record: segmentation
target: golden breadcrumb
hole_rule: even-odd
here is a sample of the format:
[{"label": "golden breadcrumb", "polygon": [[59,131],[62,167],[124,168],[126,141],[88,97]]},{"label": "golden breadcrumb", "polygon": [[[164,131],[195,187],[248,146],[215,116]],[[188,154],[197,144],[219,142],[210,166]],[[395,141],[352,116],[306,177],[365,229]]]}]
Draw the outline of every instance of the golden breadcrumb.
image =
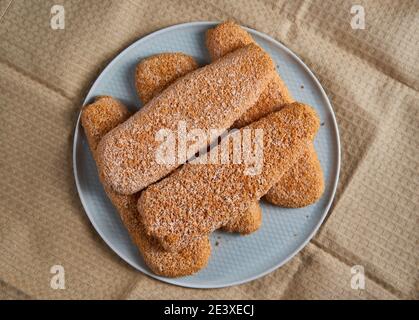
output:
[{"label": "golden breadcrumb", "polygon": [[[131,194],[139,191],[162,178],[181,165],[183,161],[176,161],[170,164],[157,162],[156,154],[161,142],[156,141],[156,134],[162,129],[171,130],[177,132],[179,121],[183,121],[188,129],[198,128],[205,130],[212,128],[229,128],[257,99],[274,74],[274,66],[272,60],[262,49],[254,45],[249,45],[223,57],[211,64],[187,74],[164,90],[160,95],[153,99],[126,121],[105,135],[98,145],[98,167],[106,185],[118,192],[124,194]],[[188,149],[194,153],[207,146],[207,142],[200,141]]]},{"label": "golden breadcrumb", "polygon": [[182,53],[162,53],[144,59],[137,65],[135,81],[137,92],[143,104],[148,103],[153,97],[158,95],[165,88],[179,78],[198,68],[198,65],[193,57],[187,55]]},{"label": "golden breadcrumb", "polygon": [[229,232],[236,232],[245,235],[252,233],[256,231],[260,228],[262,221],[262,210],[258,202],[253,202],[250,206],[238,219],[233,219],[224,225],[221,230]]},{"label": "golden breadcrumb", "polygon": [[310,144],[309,148],[306,149],[302,156],[297,162],[269,191],[265,196],[266,200],[273,204],[285,207],[290,207],[294,208],[307,206],[315,202],[320,198],[324,191],[324,179],[319,160],[312,144]]},{"label": "golden breadcrumb", "polygon": [[[298,103],[293,103],[232,134],[242,134],[244,129],[263,129],[263,162],[260,174],[250,175],[246,173],[246,163],[212,163],[200,164],[202,155],[198,157],[196,162],[186,164],[166,178],[150,186],[142,192],[138,202],[138,209],[143,223],[148,234],[158,239],[164,248],[169,251],[177,251],[183,248],[193,239],[202,237],[221,227],[233,219],[237,218],[264,195],[291,167],[301,156],[307,146],[312,140],[319,127],[319,120],[314,110],[309,106]],[[227,144],[230,156],[233,152],[233,145]]]},{"label": "golden breadcrumb", "polygon": [[[304,158],[289,172],[282,179],[268,194],[265,199],[273,204],[284,207],[302,207],[311,204],[320,198],[324,190],[324,181],[322,169],[318,160],[315,150],[306,150]],[[255,105],[250,108],[234,123],[234,127],[240,128],[274,111],[281,109],[284,105],[293,101],[291,96],[283,81],[277,73],[264,91],[263,91]],[[216,26],[215,28],[208,30],[206,38],[206,44],[212,59],[217,59],[227,53],[235,50],[250,43],[255,43],[251,36],[235,22],[227,21]],[[286,183],[286,187],[280,187],[279,183]],[[308,163],[304,164],[306,158]],[[291,198],[293,194],[297,197]]]},{"label": "golden breadcrumb", "polygon": [[[137,246],[147,265],[156,274],[169,277],[175,277],[189,275],[194,273],[205,267],[210,256],[211,250],[210,244],[208,238],[204,237],[195,241],[190,242],[186,247],[178,252],[166,252],[157,241],[151,237],[147,235],[141,222],[140,222],[137,210],[137,203],[140,193],[129,195],[122,195],[105,186],[106,193],[118,212],[133,241]],[[92,154],[96,159],[96,148],[99,141],[107,132],[126,120],[130,115],[126,107],[116,100],[111,97],[101,97],[93,103],[83,108],[81,116],[81,120]]]},{"label": "golden breadcrumb", "polygon": [[256,103],[245,112],[232,126],[236,128],[240,128],[260,119],[265,116],[272,112],[280,110],[283,106],[289,103],[293,102],[283,81],[277,73],[275,73],[273,78],[259,97]]},{"label": "golden breadcrumb", "polygon": [[218,25],[214,28],[207,31],[206,38],[206,45],[208,49],[210,56],[213,61],[218,59],[231,52],[250,44],[255,43],[252,37],[236,23],[232,21],[227,21]]},{"label": "golden breadcrumb", "polygon": [[[137,71],[136,86],[138,95],[142,97],[142,101],[145,105],[151,98],[156,96],[169,85],[180,77],[197,68],[198,65],[195,61],[193,57],[177,53],[165,53],[152,56],[141,61],[137,67]],[[230,232],[236,232],[242,234],[249,234],[259,229],[262,221],[261,209],[258,203],[254,203],[242,216],[235,220],[229,222],[221,229]],[[140,83],[149,85],[138,85]],[[170,67],[165,67],[167,65]]]}]

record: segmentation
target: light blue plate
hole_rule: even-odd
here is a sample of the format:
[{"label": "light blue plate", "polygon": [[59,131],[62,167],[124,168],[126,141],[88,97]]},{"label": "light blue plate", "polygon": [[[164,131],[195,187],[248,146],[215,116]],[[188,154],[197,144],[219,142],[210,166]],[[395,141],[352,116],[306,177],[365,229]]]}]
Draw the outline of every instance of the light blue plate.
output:
[{"label": "light blue plate", "polygon": [[[322,124],[315,140],[315,145],[324,173],[326,189],[323,196],[316,204],[300,209],[287,209],[276,207],[264,202],[262,203],[263,215],[262,227],[252,235],[246,236],[216,232],[211,237],[213,251],[208,266],[196,275],[173,279],[156,276],[148,269],[124,227],[116,211],[106,196],[98,179],[96,168],[79,121],[75,131],[73,157],[75,178],[80,198],[86,212],[94,227],[108,245],[123,259],[135,268],[157,279],[181,286],[199,288],[214,288],[235,285],[253,280],[269,273],[285,263],[307,244],[319,227],[328,212],[334,196],[338,180],[340,164],[340,145],[337,125],[331,105],[321,85],[305,64],[293,53],[279,42],[261,33],[251,29],[246,29],[263,48],[269,53],[276,63],[281,76],[295,99],[313,106],[319,114]],[[97,95],[110,95],[119,99],[128,106],[135,109],[141,106],[134,87],[134,73],[136,64],[142,59],[155,54],[165,52],[183,52],[196,58],[200,64],[208,63],[209,59],[204,40],[206,30],[216,24],[212,22],[195,22],[173,26],[153,33],[137,41],[119,54],[103,71],[90,90],[84,102],[86,105]]]}]

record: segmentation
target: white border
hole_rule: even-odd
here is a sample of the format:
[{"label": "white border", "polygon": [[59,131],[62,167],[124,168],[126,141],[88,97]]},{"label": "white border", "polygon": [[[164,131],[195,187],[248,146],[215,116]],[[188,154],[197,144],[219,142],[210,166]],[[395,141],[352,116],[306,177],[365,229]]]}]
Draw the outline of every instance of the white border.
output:
[{"label": "white border", "polygon": [[[263,272],[258,275],[246,278],[239,281],[234,281],[219,285],[199,285],[180,283],[178,278],[168,278],[158,276],[146,269],[144,269],[133,264],[125,257],[118,252],[102,233],[93,220],[86,209],[85,200],[80,190],[80,183],[78,179],[76,156],[76,151],[78,143],[80,120],[81,111],[79,114],[74,132],[73,153],[73,170],[75,178],[77,190],[84,209],[95,229],[107,245],[126,262],[136,269],[152,277],[164,282],[184,287],[206,289],[215,288],[219,288],[237,285],[252,281],[268,274],[285,264],[299,252],[313,237],[326,217],[334,199],[338,183],[341,163],[341,147],[338,126],[334,112],[330,102],[321,84],[313,73],[299,57],[281,43],[267,35],[250,28],[242,27],[246,30],[257,35],[262,38],[271,42],[280,47],[300,63],[307,73],[313,78],[314,82],[319,88],[332,116],[334,128],[336,132],[336,138],[338,150],[337,161],[337,172],[334,178],[335,182],[333,187],[332,194],[321,218],[311,233],[303,243],[285,259],[276,265]],[[121,52],[108,64],[98,77],[89,91],[82,105],[86,105],[90,93],[97,86],[105,72],[108,69],[132,47],[153,37],[159,36],[162,33],[186,27],[197,26],[204,26],[213,27],[221,22],[204,21],[202,22],[192,22],[179,24],[164,28],[154,32],[136,41]]]}]

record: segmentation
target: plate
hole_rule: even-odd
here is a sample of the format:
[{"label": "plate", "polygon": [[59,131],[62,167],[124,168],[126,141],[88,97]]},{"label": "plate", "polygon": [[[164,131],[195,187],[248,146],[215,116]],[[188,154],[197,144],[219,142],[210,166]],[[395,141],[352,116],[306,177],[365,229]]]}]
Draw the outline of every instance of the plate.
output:
[{"label": "plate", "polygon": [[[313,205],[299,209],[289,209],[277,207],[262,201],[263,219],[261,228],[251,235],[243,236],[216,231],[211,236],[212,254],[207,267],[194,275],[177,278],[168,278],[157,276],[151,272],[145,264],[136,247],[132,242],[117,213],[105,194],[99,181],[95,165],[79,120],[75,130],[73,150],[74,175],[81,202],[93,226],[112,250],[133,267],[146,274],[162,281],[181,286],[199,288],[214,288],[235,285],[250,281],[268,274],[288,261],[308,243],[318,229],[327,214],[334,196],[338,180],[340,165],[340,145],[337,124],[330,102],[318,80],[304,63],[293,52],[277,41],[264,34],[249,28],[245,28],[253,37],[271,56],[275,62],[281,76],[295,99],[313,106],[321,119],[321,126],[314,143],[324,172],[325,184],[325,192],[321,199]],[[163,52],[183,52],[192,56],[202,65],[209,63],[209,58],[205,45],[205,33],[207,29],[215,26],[217,22],[194,22],[172,26],[153,33],[138,40],[120,53],[103,71],[93,85],[83,104],[91,103],[95,97],[101,95],[110,95],[120,100],[133,110],[140,108],[141,104],[136,94],[134,83],[135,67],[139,60]]]}]

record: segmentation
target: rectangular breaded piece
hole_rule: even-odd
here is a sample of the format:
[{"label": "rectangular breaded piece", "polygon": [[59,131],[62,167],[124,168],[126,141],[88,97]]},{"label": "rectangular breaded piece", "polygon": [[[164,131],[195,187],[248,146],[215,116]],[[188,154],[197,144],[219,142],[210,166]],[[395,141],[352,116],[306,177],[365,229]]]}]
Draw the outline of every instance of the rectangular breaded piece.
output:
[{"label": "rectangular breaded piece", "polygon": [[[198,68],[198,65],[194,58],[182,53],[172,52],[157,54],[141,60],[137,66],[136,71],[136,86],[137,92],[143,104],[148,103],[152,98],[156,96],[168,86],[182,76]],[[255,232],[260,228],[262,221],[262,213],[260,205],[254,202],[243,215],[236,220],[229,221],[226,225],[222,227],[223,231],[238,233],[245,235]]]},{"label": "rectangular breaded piece", "polygon": [[[239,25],[232,21],[226,21],[207,31],[206,38],[206,45],[212,60],[216,60],[231,52],[250,44],[257,44],[249,33],[243,29]],[[234,127],[239,128],[247,125],[254,121],[256,121],[270,113],[279,110],[281,106],[294,102],[285,84],[277,72],[275,72],[274,77],[262,93],[254,105],[250,108],[234,123]]]},{"label": "rectangular breaded piece", "polygon": [[[179,122],[183,121],[188,129],[229,128],[249,107],[253,105],[274,74],[274,66],[270,57],[257,46],[252,44],[227,55],[213,63],[188,74],[171,85],[125,122],[108,133],[100,142],[97,149],[98,157],[98,168],[106,184],[118,193],[127,194],[132,194],[141,190],[165,176],[187,160],[179,159],[171,164],[158,162],[156,155],[160,142],[156,140],[156,135],[161,129],[170,130],[177,132]],[[202,142],[193,144],[189,149],[192,153],[199,151],[208,144]]]},{"label": "rectangular breaded piece", "polygon": [[[210,243],[207,237],[199,239],[188,244],[184,249],[177,252],[168,252],[154,239],[146,234],[144,227],[139,218],[137,210],[137,203],[140,193],[132,195],[125,195],[119,194],[108,187],[104,186],[105,192],[118,212],[134,243],[135,243],[149,268],[156,274],[168,277],[175,277],[189,275],[194,273],[205,267],[209,259],[211,251]],[[84,107],[81,116],[81,121],[94,159],[96,159],[96,151],[97,145],[102,137],[109,131],[127,119],[130,115],[126,107],[116,100],[111,97],[101,97],[93,103]]]},{"label": "rectangular breaded piece", "polygon": [[[202,155],[193,163],[188,163],[168,177],[150,186],[142,193],[138,203],[138,209],[143,223],[148,234],[158,239],[164,248],[171,251],[180,250],[194,238],[206,235],[237,218],[250,207],[250,205],[260,199],[299,158],[319,128],[319,120],[314,110],[309,106],[298,103],[294,103],[285,107],[280,111],[271,114],[232,134],[241,134],[247,129],[254,130],[263,130],[263,163],[259,174],[249,175],[245,163],[211,163],[199,164],[206,155]],[[229,152],[232,153],[233,146],[229,144]]]},{"label": "rectangular breaded piece", "polygon": [[[303,156],[292,169],[285,175],[271,189],[265,197],[266,200],[275,205],[285,207],[303,207],[311,204],[315,202],[322,196],[324,189],[324,181],[323,172],[317,155],[314,149],[313,144],[306,151]],[[250,34],[233,21],[226,21],[207,31],[206,40],[207,47],[212,59],[217,59],[230,52],[250,43],[255,43]],[[239,128],[268,114],[281,108],[285,104],[293,101],[284,83],[277,72],[274,77],[260,96],[256,104],[246,111],[234,124],[235,127]]]},{"label": "rectangular breaded piece", "polygon": [[247,235],[252,233],[258,230],[262,223],[262,210],[258,201],[251,204],[249,208],[238,218],[231,220],[220,229],[223,231],[234,233],[239,233],[242,235]]},{"label": "rectangular breaded piece", "polygon": [[168,52],[150,56],[140,61],[136,67],[135,80],[135,85],[139,97],[144,105],[179,78],[198,68],[198,64],[193,57],[179,52]]},{"label": "rectangular breaded piece", "polygon": [[297,162],[269,191],[265,196],[266,200],[273,204],[284,207],[297,208],[307,206],[317,201],[323,193],[325,189],[323,172],[317,155],[312,142]]}]

